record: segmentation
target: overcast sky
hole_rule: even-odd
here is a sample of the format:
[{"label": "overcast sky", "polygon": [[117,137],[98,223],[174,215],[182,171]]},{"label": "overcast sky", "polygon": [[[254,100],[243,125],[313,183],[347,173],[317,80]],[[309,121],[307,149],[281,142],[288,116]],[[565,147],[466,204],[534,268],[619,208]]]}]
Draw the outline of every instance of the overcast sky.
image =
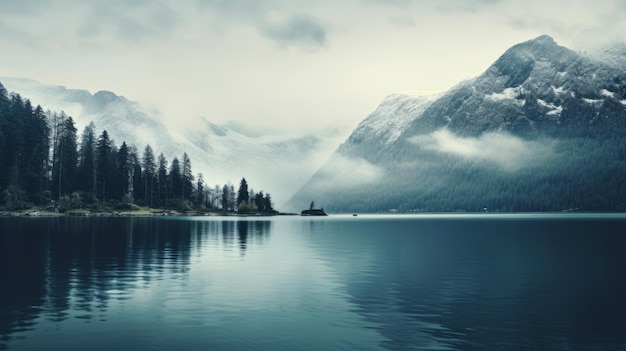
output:
[{"label": "overcast sky", "polygon": [[229,120],[293,129],[338,125],[353,127],[370,113],[387,94],[407,90],[440,91],[481,73],[510,46],[543,34],[551,34],[559,44],[575,48],[583,46],[595,38],[601,40],[625,32],[626,0],[577,1],[510,0],[312,0],[308,1],[254,0],[91,0],[0,0],[0,76],[32,78],[41,82],[92,91],[107,90],[161,110],[165,120],[178,124],[204,116],[214,122]]}]

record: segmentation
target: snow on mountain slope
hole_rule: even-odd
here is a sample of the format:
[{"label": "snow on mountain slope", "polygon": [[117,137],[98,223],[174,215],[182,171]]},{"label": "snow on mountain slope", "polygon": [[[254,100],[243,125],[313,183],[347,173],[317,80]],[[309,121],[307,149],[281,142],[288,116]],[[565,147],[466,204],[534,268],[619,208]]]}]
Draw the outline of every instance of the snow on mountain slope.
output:
[{"label": "snow on mountain slope", "polygon": [[16,78],[0,78],[8,91],[18,92],[32,102],[52,111],[64,111],[74,118],[79,135],[90,122],[95,122],[97,134],[106,129],[118,146],[124,141],[137,147],[140,156],[148,143],[157,155],[162,152],[170,162],[175,157],[181,158],[184,151],[191,157],[193,174],[202,173],[207,186],[223,185],[228,182],[237,184],[242,177],[246,177],[251,187],[257,191],[270,192],[278,209],[327,159],[346,136],[344,130],[324,129],[306,134],[269,134],[269,130],[261,130],[232,121],[221,124],[212,123],[205,118],[199,118],[194,127],[177,133],[161,122],[160,112],[148,109],[138,103],[106,91],[100,91],[94,94],[84,90],[68,89],[61,86],[46,85],[30,79]]},{"label": "snow on mountain slope", "polygon": [[351,140],[355,141],[371,137],[377,138],[383,145],[387,145],[393,142],[399,138],[402,132],[414,119],[419,117],[428,106],[440,96],[437,94],[432,94],[417,92],[407,92],[405,93],[398,93],[390,95],[384,99],[374,112],[359,124],[351,136]]},{"label": "snow on mountain slope", "polygon": [[414,122],[404,134],[419,133],[430,133],[445,127],[457,134],[467,136],[478,136],[487,131],[506,131],[528,135],[560,130],[565,126],[584,131],[580,124],[589,122],[578,117],[593,112],[587,110],[592,106],[597,113],[613,114],[615,105],[625,98],[623,87],[626,82],[626,73],[613,61],[579,53],[558,45],[550,36],[542,36],[535,39],[515,45],[508,50],[481,75],[461,83],[444,94],[427,108],[421,117]]},{"label": "snow on mountain slope", "polygon": [[487,207],[508,211],[523,210],[556,210],[579,208],[613,210],[624,207],[626,197],[624,181],[612,175],[623,174],[626,139],[626,73],[620,60],[622,48],[615,46],[603,51],[604,55],[590,55],[560,46],[549,36],[540,37],[512,46],[479,76],[460,83],[448,91],[433,98],[420,101],[407,96],[390,96],[369,116],[364,120],[322,168],[286,204],[287,210],[296,210],[313,200],[332,212],[385,211],[392,209],[407,211],[477,211]]},{"label": "snow on mountain slope", "polygon": [[621,69],[626,69],[626,42],[622,41],[615,41],[613,40],[606,42],[599,40],[595,46],[584,50],[583,54],[595,60],[600,61]]}]

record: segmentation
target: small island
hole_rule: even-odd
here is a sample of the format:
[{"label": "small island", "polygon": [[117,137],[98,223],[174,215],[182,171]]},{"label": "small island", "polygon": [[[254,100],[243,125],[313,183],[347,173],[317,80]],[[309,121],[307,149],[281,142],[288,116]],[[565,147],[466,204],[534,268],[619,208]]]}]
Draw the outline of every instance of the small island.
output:
[{"label": "small island", "polygon": [[312,201],[310,205],[310,208],[301,212],[301,216],[327,216],[323,208],[317,209],[313,208],[315,207],[314,201]]}]

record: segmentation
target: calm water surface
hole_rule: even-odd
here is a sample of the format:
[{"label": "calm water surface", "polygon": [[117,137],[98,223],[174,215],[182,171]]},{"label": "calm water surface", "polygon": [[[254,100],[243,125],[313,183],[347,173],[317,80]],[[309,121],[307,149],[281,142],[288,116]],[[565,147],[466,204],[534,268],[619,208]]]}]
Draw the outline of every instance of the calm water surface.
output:
[{"label": "calm water surface", "polygon": [[325,218],[282,217],[262,218],[199,217],[195,218],[0,218],[0,349],[37,350],[395,350],[626,350],[626,215],[590,215],[442,216],[333,216]]}]

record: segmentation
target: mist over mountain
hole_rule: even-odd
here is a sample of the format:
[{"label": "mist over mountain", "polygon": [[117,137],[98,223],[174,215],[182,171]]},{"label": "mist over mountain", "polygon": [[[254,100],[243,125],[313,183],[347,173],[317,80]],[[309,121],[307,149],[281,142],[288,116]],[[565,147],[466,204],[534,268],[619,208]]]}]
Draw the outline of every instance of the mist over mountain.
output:
[{"label": "mist over mountain", "polygon": [[19,78],[1,77],[0,81],[4,84],[8,91],[16,92],[31,100],[33,104],[39,104],[45,109],[57,112],[63,111],[73,117],[79,134],[91,121],[95,124],[98,131],[106,130],[113,137],[118,145],[125,141],[130,144],[134,144],[140,152],[148,143],[158,152],[162,152],[170,159],[175,156],[179,156],[189,147],[179,136],[175,135],[160,121],[158,111],[147,109],[136,102],[132,101],[108,91],[99,91],[92,95],[88,90],[68,89],[62,86],[47,85],[31,79]]},{"label": "mist over mountain", "polygon": [[344,130],[330,128],[298,134],[271,133],[270,129],[260,129],[234,121],[217,124],[199,116],[192,127],[177,131],[163,123],[161,113],[108,91],[99,91],[92,95],[89,91],[44,84],[30,79],[2,77],[0,81],[10,91],[15,92],[51,111],[63,111],[74,118],[79,134],[89,123],[94,122],[98,133],[106,129],[118,146],[124,141],[136,147],[140,154],[148,143],[157,155],[162,152],[169,161],[187,152],[192,162],[193,174],[202,173],[207,186],[223,185],[228,182],[237,183],[244,176],[259,191],[270,192],[277,207],[284,203],[327,159],[345,136]]},{"label": "mist over mountain", "polygon": [[590,52],[577,52],[558,45],[550,36],[541,36],[510,48],[480,76],[460,83],[442,95],[429,97],[409,94],[397,94],[386,98],[376,110],[362,122],[331,158],[287,204],[287,209],[296,210],[305,207],[312,200],[330,212],[431,211],[557,211],[565,210],[606,211],[624,210],[626,201],[626,66],[624,45],[616,44]]}]

